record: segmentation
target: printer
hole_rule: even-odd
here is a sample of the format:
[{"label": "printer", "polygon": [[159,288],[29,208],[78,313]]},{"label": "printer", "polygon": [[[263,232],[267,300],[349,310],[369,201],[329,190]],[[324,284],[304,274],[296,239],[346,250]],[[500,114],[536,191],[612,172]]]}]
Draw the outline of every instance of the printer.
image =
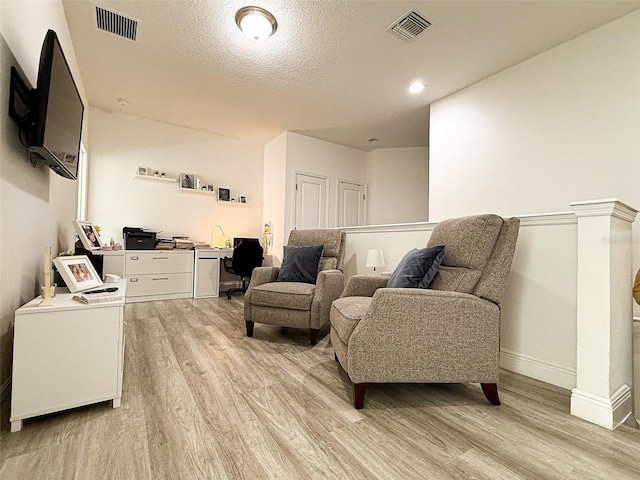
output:
[{"label": "printer", "polygon": [[151,250],[155,249],[156,241],[156,232],[151,232],[141,228],[133,227],[123,227],[123,236],[126,250]]}]

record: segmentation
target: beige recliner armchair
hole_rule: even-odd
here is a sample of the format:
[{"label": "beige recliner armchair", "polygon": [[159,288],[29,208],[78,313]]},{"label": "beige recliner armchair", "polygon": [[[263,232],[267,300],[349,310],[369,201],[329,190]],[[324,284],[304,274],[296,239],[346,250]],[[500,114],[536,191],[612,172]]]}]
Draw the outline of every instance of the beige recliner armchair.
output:
[{"label": "beige recliner armchair", "polygon": [[307,246],[324,245],[316,284],[296,282],[277,282],[279,267],[259,267],[253,270],[251,281],[244,297],[244,314],[247,336],[252,337],[255,322],[285,327],[308,328],[310,332],[310,343],[315,346],[320,328],[329,323],[329,314],[332,301],[340,297],[344,287],[344,275],[342,271],[344,263],[345,234],[337,230],[319,229],[315,230],[291,230],[287,246]]},{"label": "beige recliner armchair", "polygon": [[519,218],[505,219],[495,215],[479,215],[443,221],[436,226],[427,245],[445,245],[445,253],[438,273],[429,289],[409,288],[386,288],[386,278],[358,275],[350,278],[340,299],[333,302],[331,313],[331,339],[337,359],[354,384],[354,404],[356,409],[363,408],[366,383],[480,383],[487,399],[494,405],[500,404],[497,389],[500,349],[500,304],[506,287],[519,229]]}]

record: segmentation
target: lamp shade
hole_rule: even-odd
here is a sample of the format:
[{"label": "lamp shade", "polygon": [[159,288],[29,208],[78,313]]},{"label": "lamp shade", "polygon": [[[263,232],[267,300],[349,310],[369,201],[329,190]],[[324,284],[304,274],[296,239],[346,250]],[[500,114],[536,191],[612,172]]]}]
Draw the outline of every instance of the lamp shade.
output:
[{"label": "lamp shade", "polygon": [[366,267],[370,267],[374,268],[384,266],[384,259],[383,254],[381,249],[368,249],[366,257]]}]

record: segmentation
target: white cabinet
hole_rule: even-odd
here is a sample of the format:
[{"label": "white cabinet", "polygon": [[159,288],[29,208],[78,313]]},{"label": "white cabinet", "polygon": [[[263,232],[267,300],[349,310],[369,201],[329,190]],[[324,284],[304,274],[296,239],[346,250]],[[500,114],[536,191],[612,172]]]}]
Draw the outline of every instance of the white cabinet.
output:
[{"label": "white cabinet", "polygon": [[190,298],[193,294],[193,271],[194,255],[192,250],[170,250],[166,251],[156,250],[125,251],[125,269],[127,284],[126,303],[159,300]]},{"label": "white cabinet", "polygon": [[213,249],[196,249],[195,254],[194,289],[194,298],[219,297],[220,258],[220,254],[219,250]]},{"label": "white cabinet", "polygon": [[[88,305],[75,302],[71,293],[57,293],[52,306],[38,308],[41,298],[36,298],[16,311],[14,330],[11,415],[11,432],[20,430],[24,419],[111,399],[115,408],[121,404],[124,355],[124,300]],[[126,282],[121,281],[118,285],[120,295],[125,296]]]}]

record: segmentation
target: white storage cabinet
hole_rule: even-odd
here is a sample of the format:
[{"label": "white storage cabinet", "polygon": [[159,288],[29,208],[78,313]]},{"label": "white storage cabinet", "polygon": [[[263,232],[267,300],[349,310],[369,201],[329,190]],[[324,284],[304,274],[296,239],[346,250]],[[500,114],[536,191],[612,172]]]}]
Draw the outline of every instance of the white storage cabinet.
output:
[{"label": "white storage cabinet", "polygon": [[192,250],[181,251],[177,250],[142,250],[138,251],[125,251],[125,268],[127,284],[126,303],[185,298],[191,298],[193,294],[193,273],[194,255]]},{"label": "white storage cabinet", "polygon": [[[38,297],[17,310],[15,314],[11,406],[11,432],[20,431],[24,419],[112,399],[114,409],[121,403],[124,356],[124,300],[88,305],[72,300],[73,293],[57,293],[52,306],[37,307],[43,298]],[[126,283],[121,280],[118,291],[124,298]]]}]

